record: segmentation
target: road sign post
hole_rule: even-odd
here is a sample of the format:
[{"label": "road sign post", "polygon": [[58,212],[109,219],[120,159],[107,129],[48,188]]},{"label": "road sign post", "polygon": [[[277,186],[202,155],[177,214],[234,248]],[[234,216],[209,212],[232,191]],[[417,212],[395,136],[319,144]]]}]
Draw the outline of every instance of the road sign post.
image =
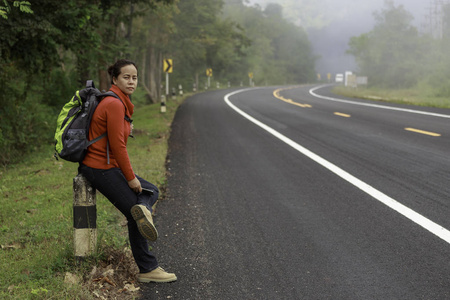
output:
[{"label": "road sign post", "polygon": [[163,64],[163,70],[166,74],[166,97],[168,97],[169,93],[169,73],[172,73],[173,71],[173,63],[172,59],[164,59]]},{"label": "road sign post", "polygon": [[169,93],[169,73],[166,73],[166,97],[168,97]]},{"label": "road sign post", "polygon": [[210,79],[212,76],[212,70],[213,69],[209,68],[206,70],[206,74],[208,78],[208,89],[210,86]]}]

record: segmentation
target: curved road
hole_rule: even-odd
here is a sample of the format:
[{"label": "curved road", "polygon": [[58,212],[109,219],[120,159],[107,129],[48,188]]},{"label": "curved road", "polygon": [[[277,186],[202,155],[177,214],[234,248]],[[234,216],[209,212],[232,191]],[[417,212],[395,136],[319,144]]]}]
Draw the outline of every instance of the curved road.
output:
[{"label": "curved road", "polygon": [[161,202],[155,220],[161,237],[156,243],[156,252],[162,267],[177,274],[179,279],[176,283],[143,285],[143,299],[450,299],[450,185],[449,132],[450,110],[413,107],[339,97],[330,93],[330,87],[300,86],[296,87],[274,87],[206,92],[189,98],[180,107],[176,115],[170,140],[168,198]]}]

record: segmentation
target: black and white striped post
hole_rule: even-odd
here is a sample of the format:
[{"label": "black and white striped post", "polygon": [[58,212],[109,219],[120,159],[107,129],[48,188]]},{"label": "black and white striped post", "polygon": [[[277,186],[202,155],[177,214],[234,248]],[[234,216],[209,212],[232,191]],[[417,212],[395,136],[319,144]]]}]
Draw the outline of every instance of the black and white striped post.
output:
[{"label": "black and white striped post", "polygon": [[166,103],[165,96],[163,95],[161,95],[161,113],[165,113],[166,111]]},{"label": "black and white striped post", "polygon": [[73,179],[73,211],[74,243],[75,257],[78,259],[82,259],[85,257],[93,254],[96,248],[97,240],[97,228],[96,221],[97,217],[96,208],[96,191],[89,182],[83,175],[79,174]]}]

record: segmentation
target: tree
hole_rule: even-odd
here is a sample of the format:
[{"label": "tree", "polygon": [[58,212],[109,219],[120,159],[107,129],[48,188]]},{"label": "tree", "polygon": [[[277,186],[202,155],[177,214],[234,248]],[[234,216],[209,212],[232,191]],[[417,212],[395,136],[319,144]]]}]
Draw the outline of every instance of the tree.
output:
[{"label": "tree", "polygon": [[246,55],[245,66],[247,69],[245,73],[254,73],[254,81],[259,84],[284,84],[306,82],[314,80],[315,74],[314,68],[316,59],[312,52],[311,46],[306,33],[302,28],[282,18],[282,7],[277,4],[269,4],[264,11],[258,6],[250,7],[243,5],[242,2],[228,0],[225,12],[225,16],[231,18],[240,25],[251,43],[244,51]]},{"label": "tree", "polygon": [[173,20],[179,12],[178,7],[174,5],[169,6],[161,4],[157,4],[152,10],[138,7],[144,12],[134,20],[133,25],[136,29],[133,35],[133,43],[136,49],[136,57],[140,67],[140,81],[139,85],[144,88],[150,103],[155,103],[159,101],[161,94],[161,79],[163,55],[169,44],[170,37],[176,30]]},{"label": "tree", "polygon": [[222,0],[184,0],[177,4],[180,12],[174,20],[177,30],[171,37],[170,43],[166,55],[174,57],[175,70],[173,76],[173,81],[181,84],[190,86],[195,83],[198,85],[198,76],[205,73],[207,68],[212,67],[213,60],[210,54],[208,58],[208,47],[214,47],[220,38],[213,33],[217,24],[217,20],[222,8]]},{"label": "tree", "polygon": [[429,72],[431,75],[429,81],[431,85],[435,90],[437,96],[446,97],[450,97],[450,55],[448,51],[450,44],[450,4],[446,4],[442,6],[443,23],[442,21],[443,28],[442,33],[442,39],[430,39],[430,45],[434,45],[433,52],[429,51],[433,54],[432,59],[434,60],[430,60],[430,68]]},{"label": "tree", "polygon": [[30,2],[26,1],[4,1],[4,5],[6,6],[0,6],[0,16],[4,19],[8,19],[8,14],[10,13],[11,9],[11,7],[9,3],[7,2],[13,2],[13,6],[19,8],[21,12],[26,13],[33,13],[33,11],[30,6],[31,5]]},{"label": "tree", "polygon": [[390,1],[386,1],[384,9],[374,14],[376,22],[374,29],[370,32],[350,39],[348,53],[354,55],[360,69],[360,72],[368,76],[370,84],[377,86],[388,88],[406,88],[416,85],[420,77],[422,68],[420,64],[423,59],[421,49],[423,45],[420,40],[417,29],[411,25],[413,18],[401,5],[397,7]]},{"label": "tree", "polygon": [[206,78],[205,69],[212,68],[215,81],[236,85],[247,81],[250,72],[255,74],[255,81],[260,84],[296,83],[310,80],[314,71],[314,60],[307,37],[303,29],[283,19],[281,6],[271,5],[263,12],[259,6],[251,7],[245,6],[241,0],[227,0],[226,6],[222,0],[74,0],[60,1],[46,0],[14,1],[3,0],[4,6],[0,7],[0,90],[0,163],[5,164],[31,149],[32,145],[51,143],[54,123],[48,120],[48,116],[57,114],[62,105],[72,96],[75,90],[82,88],[87,79],[94,79],[100,89],[108,89],[109,83],[106,67],[118,58],[128,58],[136,61],[139,66],[140,88],[135,95],[146,94],[149,102],[158,102],[161,90],[163,58],[173,58],[174,70],[170,78],[172,84],[189,86]]},{"label": "tree", "polygon": [[[48,116],[52,115],[51,110],[55,111],[89,78],[95,79],[100,70],[105,70],[107,61],[112,62],[116,57],[131,56],[129,38],[131,34],[130,23],[133,16],[133,10],[123,10],[124,2],[117,0],[70,0],[66,1],[36,0],[30,4],[26,1],[4,1],[5,6],[0,7],[0,63],[0,132],[0,163],[5,164],[19,156],[33,145],[52,140],[52,131],[54,124],[48,121]],[[171,4],[174,0],[130,0],[125,6],[129,8],[138,3],[151,7],[159,3]]]}]

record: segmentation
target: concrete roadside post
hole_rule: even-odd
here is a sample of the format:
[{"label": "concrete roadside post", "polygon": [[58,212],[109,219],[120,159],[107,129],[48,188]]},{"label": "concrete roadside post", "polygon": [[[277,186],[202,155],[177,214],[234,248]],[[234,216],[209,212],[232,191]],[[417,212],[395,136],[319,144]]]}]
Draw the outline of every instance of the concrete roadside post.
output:
[{"label": "concrete roadside post", "polygon": [[176,89],[174,86],[172,89],[172,100],[176,100]]},{"label": "concrete roadside post", "polygon": [[96,209],[96,191],[89,182],[83,175],[79,174],[73,179],[73,205],[74,249],[76,259],[81,260],[86,257],[93,254],[96,248],[97,240],[97,229],[96,220],[97,216]]},{"label": "concrete roadside post", "polygon": [[166,111],[166,105],[165,96],[163,95],[161,95],[161,110],[160,108],[161,113],[165,113]]}]

